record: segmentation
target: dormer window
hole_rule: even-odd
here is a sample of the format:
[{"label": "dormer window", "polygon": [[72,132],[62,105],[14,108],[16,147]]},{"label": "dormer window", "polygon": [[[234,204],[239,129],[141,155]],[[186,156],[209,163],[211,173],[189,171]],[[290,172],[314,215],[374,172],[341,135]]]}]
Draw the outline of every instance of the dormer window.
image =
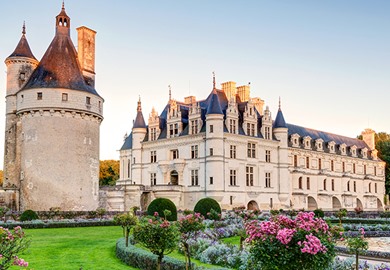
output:
[{"label": "dormer window", "polygon": [[299,135],[295,133],[296,134],[292,134],[291,137],[291,143],[293,147],[299,147],[299,140],[300,136]]},{"label": "dormer window", "polygon": [[311,149],[311,137],[309,136],[305,136],[303,139],[304,144],[304,148],[307,149]]},{"label": "dormer window", "polygon": [[362,157],[366,159],[367,158],[367,154],[368,150],[367,148],[363,148],[361,151]]},{"label": "dormer window", "polygon": [[350,152],[352,157],[357,157],[357,147],[354,145],[350,147]]},{"label": "dormer window", "polygon": [[346,144],[344,143],[342,144],[341,144],[339,148],[341,153],[341,155],[346,155]]},{"label": "dormer window", "polygon": [[335,146],[337,144],[333,141],[332,141],[328,143],[328,148],[330,153],[335,153]]},{"label": "dormer window", "polygon": [[317,139],[315,142],[316,150],[319,151],[323,151],[323,140],[321,139]]}]

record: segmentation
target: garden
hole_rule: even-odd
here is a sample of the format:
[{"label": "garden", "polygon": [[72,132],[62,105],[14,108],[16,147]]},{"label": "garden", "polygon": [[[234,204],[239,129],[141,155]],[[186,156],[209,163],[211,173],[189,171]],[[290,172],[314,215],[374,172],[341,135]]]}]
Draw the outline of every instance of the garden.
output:
[{"label": "garden", "polygon": [[53,216],[49,219],[40,219],[41,213],[29,212],[27,220],[19,216],[0,220],[0,269],[16,269],[23,266],[29,269],[212,269],[384,269],[390,269],[390,264],[364,260],[358,260],[360,256],[368,257],[385,262],[390,260],[390,253],[386,252],[386,247],[381,250],[370,250],[367,240],[378,239],[369,237],[390,237],[390,226],[388,212],[382,213],[382,217],[371,218],[355,217],[343,209],[328,217],[319,209],[313,212],[273,210],[269,212],[253,211],[245,211],[244,207],[222,212],[220,206],[215,200],[208,198],[200,200],[193,210],[178,211],[173,203],[167,199],[160,198],[153,201],[145,213],[134,208],[127,213],[106,213],[102,210],[67,219],[67,214]]}]

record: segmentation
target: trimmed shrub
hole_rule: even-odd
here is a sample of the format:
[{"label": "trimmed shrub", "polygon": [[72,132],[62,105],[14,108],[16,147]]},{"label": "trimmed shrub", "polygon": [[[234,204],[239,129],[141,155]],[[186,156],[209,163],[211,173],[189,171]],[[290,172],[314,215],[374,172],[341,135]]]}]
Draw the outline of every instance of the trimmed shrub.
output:
[{"label": "trimmed shrub", "polygon": [[32,210],[27,210],[23,212],[20,217],[20,221],[29,221],[39,219],[39,218],[36,212]]},{"label": "trimmed shrub", "polygon": [[312,212],[314,212],[316,218],[324,218],[324,211],[321,209],[316,209]]},{"label": "trimmed shrub", "polygon": [[194,211],[195,213],[199,213],[202,215],[206,218],[210,217],[209,216],[209,213],[211,213],[211,209],[212,209],[219,214],[221,214],[221,208],[218,202],[215,200],[211,198],[204,198],[200,200],[199,200],[196,205],[195,204]]},{"label": "trimmed shrub", "polygon": [[167,217],[168,222],[169,221],[177,221],[177,210],[175,205],[171,200],[164,198],[158,198],[154,200],[153,200],[148,207],[147,212],[148,215],[153,216],[156,211],[159,215],[159,216],[164,218],[164,210],[169,210],[171,213],[171,215]]}]

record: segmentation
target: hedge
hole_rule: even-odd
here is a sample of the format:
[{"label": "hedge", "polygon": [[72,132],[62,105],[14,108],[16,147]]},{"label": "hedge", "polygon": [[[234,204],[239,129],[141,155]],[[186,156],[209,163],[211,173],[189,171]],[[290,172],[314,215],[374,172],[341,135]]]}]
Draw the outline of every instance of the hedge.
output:
[{"label": "hedge", "polygon": [[49,228],[64,228],[83,227],[106,226],[116,226],[116,224],[112,221],[114,220],[91,221],[84,220],[82,221],[70,221],[64,222],[66,221],[48,222],[46,223],[40,220],[35,220],[37,221],[25,222],[14,222],[10,223],[6,222],[7,223],[0,222],[0,227],[11,229],[16,228],[14,227],[20,226],[24,229],[28,229]]},{"label": "hedge", "polygon": [[207,214],[210,213],[211,209],[212,209],[218,213],[219,214],[221,214],[221,209],[219,203],[215,200],[211,198],[204,198],[200,200],[199,200],[196,205],[195,204],[194,211],[195,213],[199,213],[205,217],[206,218],[208,218]]},{"label": "hedge", "polygon": [[148,215],[153,216],[156,211],[158,213],[160,217],[164,217],[164,210],[168,210],[171,212],[171,216],[167,216],[167,220],[170,221],[177,221],[177,209],[174,203],[170,200],[166,198],[158,198],[154,200],[153,200],[148,207],[147,212]]},{"label": "hedge", "polygon": [[[360,219],[356,218],[356,219],[347,218],[343,218],[342,221],[343,224],[390,224],[390,218],[389,220],[379,219]],[[327,219],[327,218],[324,220],[328,220],[332,223],[339,223],[339,219],[331,218],[333,219]]]},{"label": "hedge", "polygon": [[[360,255],[361,255],[369,257],[385,259],[390,259],[390,252],[386,252],[367,250],[362,250],[364,251],[360,251]],[[337,252],[345,254],[354,254],[350,252],[348,248],[344,247],[336,246],[335,249]]]},{"label": "hedge", "polygon": [[[144,270],[157,269],[157,256],[146,250],[137,247],[130,244],[126,249],[124,237],[117,241],[116,248],[116,256],[123,262],[130,266]],[[172,258],[164,256],[161,267],[161,270],[180,270],[185,269],[185,262]],[[193,265],[192,269],[200,269],[193,267],[196,265],[192,264]]]}]

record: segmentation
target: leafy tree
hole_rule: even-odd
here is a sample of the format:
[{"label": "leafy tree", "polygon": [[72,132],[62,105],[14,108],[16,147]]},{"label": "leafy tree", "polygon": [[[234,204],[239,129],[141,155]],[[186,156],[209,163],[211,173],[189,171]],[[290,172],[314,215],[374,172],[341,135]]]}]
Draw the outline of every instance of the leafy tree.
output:
[{"label": "leafy tree", "polygon": [[358,270],[359,268],[359,253],[361,253],[363,251],[368,249],[368,243],[365,239],[364,237],[365,231],[364,233],[364,228],[361,228],[360,231],[360,236],[356,237],[352,237],[348,238],[346,244],[348,248],[349,248],[351,252],[355,253],[355,260],[356,258],[355,269]]},{"label": "leafy tree", "polygon": [[385,171],[385,179],[386,193],[390,195],[390,134],[388,134],[384,132],[380,132],[375,135],[376,147],[377,151],[378,149],[378,157],[385,162],[386,162]]},{"label": "leafy tree", "polygon": [[3,182],[3,170],[0,170],[0,186],[2,186]]},{"label": "leafy tree", "polygon": [[161,270],[161,264],[164,256],[172,252],[177,247],[179,234],[177,226],[171,223],[167,220],[163,218],[159,218],[158,213],[156,216],[149,219],[145,218],[136,226],[135,226],[133,234],[135,240],[142,244],[145,248],[149,249],[152,253],[158,256],[157,270]]},{"label": "leafy tree", "polygon": [[22,259],[17,256],[20,253],[27,249],[30,241],[26,238],[20,226],[16,226],[12,232],[6,228],[0,227],[0,269],[8,269],[12,265],[16,265],[22,267],[27,267],[28,263]]},{"label": "leafy tree", "polygon": [[100,186],[113,185],[115,185],[117,180],[119,179],[119,161],[117,160],[102,160],[104,161],[100,161],[99,184]]},{"label": "leafy tree", "polygon": [[132,211],[128,212],[130,213],[120,214],[116,215],[114,218],[114,222],[122,227],[124,236],[125,238],[126,247],[128,247],[128,245],[130,230],[138,223],[138,219],[135,215],[134,216]]}]

